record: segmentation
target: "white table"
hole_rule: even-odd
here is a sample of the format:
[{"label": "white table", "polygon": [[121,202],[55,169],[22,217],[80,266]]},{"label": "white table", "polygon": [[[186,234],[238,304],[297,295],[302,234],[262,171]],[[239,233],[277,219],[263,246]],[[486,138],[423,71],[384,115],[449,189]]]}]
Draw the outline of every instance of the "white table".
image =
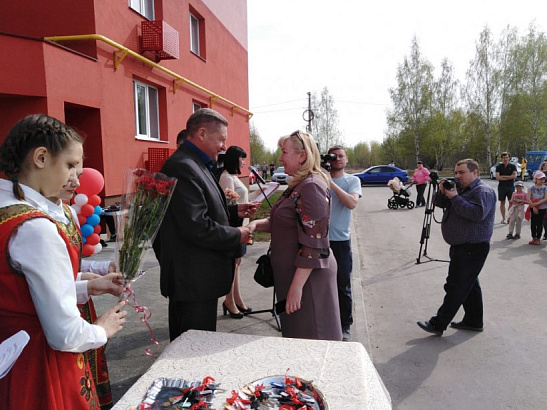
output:
[{"label": "white table", "polygon": [[231,397],[231,391],[260,378],[276,375],[284,375],[289,367],[288,374],[312,381],[324,395],[330,410],[345,409],[391,409],[391,399],[369,357],[363,346],[359,343],[347,342],[336,342],[268,337],[190,330],[172,342],[150,368],[126,393],[113,408],[121,410],[136,409],[148,389],[156,378],[165,377],[200,381],[207,376],[212,376],[225,391],[217,393],[213,406],[216,409],[223,409],[226,397]]}]

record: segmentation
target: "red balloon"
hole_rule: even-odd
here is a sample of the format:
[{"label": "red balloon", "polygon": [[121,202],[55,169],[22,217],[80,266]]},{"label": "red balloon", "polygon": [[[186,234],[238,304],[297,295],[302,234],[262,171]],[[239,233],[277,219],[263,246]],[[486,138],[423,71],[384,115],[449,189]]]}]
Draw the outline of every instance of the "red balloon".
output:
[{"label": "red balloon", "polygon": [[81,207],[81,215],[88,217],[89,216],[93,214],[95,209],[92,205],[88,204],[86,204]]},{"label": "red balloon", "polygon": [[94,228],[94,233],[99,234],[101,233],[101,228],[100,224],[97,224]]},{"label": "red balloon", "polygon": [[92,168],[83,168],[83,172],[79,179],[80,185],[76,190],[77,193],[83,193],[88,196],[97,195],[103,189],[104,185],[104,178],[100,172]]},{"label": "red balloon", "polygon": [[100,238],[98,234],[94,233],[92,234],[86,238],[86,244],[95,245],[99,243],[100,242]]},{"label": "red balloon", "polygon": [[82,226],[82,225],[87,223],[87,217],[81,214],[77,214],[78,221],[80,226]]},{"label": "red balloon", "polygon": [[91,256],[94,252],[94,248],[92,244],[87,243],[83,245],[82,251],[82,255],[83,257],[87,257]]},{"label": "red balloon", "polygon": [[97,195],[92,195],[88,197],[88,201],[87,203],[95,207],[96,206],[100,205],[101,202],[101,198]]}]

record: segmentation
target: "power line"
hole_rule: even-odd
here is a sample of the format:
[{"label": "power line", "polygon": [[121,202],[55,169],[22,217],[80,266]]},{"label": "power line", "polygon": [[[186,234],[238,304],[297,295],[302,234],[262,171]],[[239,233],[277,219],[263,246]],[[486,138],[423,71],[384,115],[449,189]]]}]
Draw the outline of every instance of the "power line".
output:
[{"label": "power line", "polygon": [[295,102],[301,101],[303,99],[299,99],[297,100],[288,101],[284,102],[274,103],[271,104],[254,107],[251,108],[253,111],[260,108],[263,108],[272,106],[285,104]]},{"label": "power line", "polygon": [[279,112],[285,111],[302,110],[306,108],[300,107],[295,107],[297,108],[293,108],[281,109],[276,110],[260,111],[258,112],[253,109],[250,110],[253,112],[253,115],[268,113]]}]

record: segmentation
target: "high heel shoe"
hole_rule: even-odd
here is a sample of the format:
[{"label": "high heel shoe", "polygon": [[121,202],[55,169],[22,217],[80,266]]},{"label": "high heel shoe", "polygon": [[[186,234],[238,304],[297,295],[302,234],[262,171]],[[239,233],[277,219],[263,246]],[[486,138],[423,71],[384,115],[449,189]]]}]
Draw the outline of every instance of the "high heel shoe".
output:
[{"label": "high heel shoe", "polygon": [[240,306],[236,304],[236,306],[240,312],[244,314],[244,315],[248,314],[252,312],[252,308],[249,308],[245,309]]},{"label": "high heel shoe", "polygon": [[231,312],[227,307],[223,301],[222,305],[223,311],[223,315],[226,316],[228,312],[230,316],[230,317],[236,319],[240,319],[244,317],[244,314],[240,312],[236,313]]}]

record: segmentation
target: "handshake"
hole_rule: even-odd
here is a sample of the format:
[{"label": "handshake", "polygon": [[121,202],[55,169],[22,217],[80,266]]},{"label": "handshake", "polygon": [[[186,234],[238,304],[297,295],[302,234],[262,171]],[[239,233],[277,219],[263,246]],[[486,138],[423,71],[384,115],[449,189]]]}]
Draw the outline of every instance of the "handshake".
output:
[{"label": "handshake", "polygon": [[[238,216],[241,218],[252,218],[256,212],[256,210],[259,204],[257,203],[249,203],[247,204],[238,204]],[[252,243],[253,235],[253,230],[246,226],[238,227],[241,233],[240,244]]]}]

